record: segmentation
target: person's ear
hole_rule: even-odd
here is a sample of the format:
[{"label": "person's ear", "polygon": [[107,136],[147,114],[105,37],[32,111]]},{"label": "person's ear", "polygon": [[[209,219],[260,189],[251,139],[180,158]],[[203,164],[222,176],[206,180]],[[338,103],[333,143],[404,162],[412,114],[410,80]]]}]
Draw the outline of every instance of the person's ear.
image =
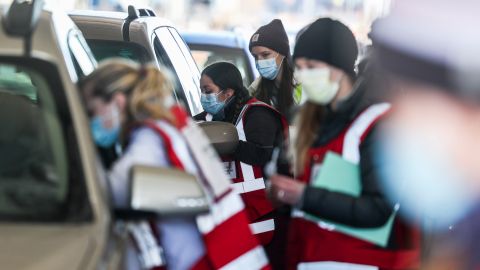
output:
[{"label": "person's ear", "polygon": [[278,66],[280,66],[282,64],[286,57],[284,55],[280,54],[278,54],[276,61]]},{"label": "person's ear", "polygon": [[123,111],[126,109],[127,105],[127,99],[125,95],[126,94],[120,93],[115,93],[113,97],[113,100],[120,110]]},{"label": "person's ear", "polygon": [[234,97],[235,91],[233,89],[229,88],[228,87],[225,91],[226,100],[230,99],[233,95]]},{"label": "person's ear", "polygon": [[340,81],[345,79],[348,78],[348,77],[345,72],[337,68],[330,66],[327,67],[330,69],[330,80],[335,82],[339,82],[340,84]]}]

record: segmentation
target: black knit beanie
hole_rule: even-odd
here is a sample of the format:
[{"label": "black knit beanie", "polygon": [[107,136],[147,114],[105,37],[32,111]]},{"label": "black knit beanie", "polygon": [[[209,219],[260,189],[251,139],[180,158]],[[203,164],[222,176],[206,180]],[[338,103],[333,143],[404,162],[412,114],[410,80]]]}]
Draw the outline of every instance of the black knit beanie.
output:
[{"label": "black knit beanie", "polygon": [[288,37],[282,23],[280,19],[275,19],[269,23],[260,27],[252,36],[250,40],[249,46],[249,50],[252,51],[252,47],[257,46],[261,46],[266,47],[275,51],[284,56],[290,56],[290,50]]},{"label": "black knit beanie", "polygon": [[358,54],[357,44],[354,36],[350,29],[339,21],[328,18],[321,18],[313,23],[298,36],[293,55],[293,59],[303,57],[322,61],[332,66],[339,68],[351,76],[355,76],[354,67]]}]

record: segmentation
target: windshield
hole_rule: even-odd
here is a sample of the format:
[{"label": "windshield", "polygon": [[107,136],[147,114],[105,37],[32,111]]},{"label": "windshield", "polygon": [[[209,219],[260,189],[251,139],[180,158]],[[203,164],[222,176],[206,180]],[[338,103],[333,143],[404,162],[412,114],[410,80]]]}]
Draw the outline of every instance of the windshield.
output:
[{"label": "windshield", "polygon": [[[77,144],[74,135],[66,136],[74,130],[70,120],[61,82],[56,69],[52,64],[41,63],[25,59],[21,61],[0,62],[0,124],[2,128],[0,135],[0,221],[56,221],[68,219],[74,211],[76,218],[83,218],[81,214],[88,204],[85,200],[86,196],[82,193],[85,189],[78,184],[82,183],[82,171],[77,156]],[[73,186],[79,197],[72,196]],[[71,205],[82,205],[78,208],[70,209]]]},{"label": "windshield", "polygon": [[86,40],[91,49],[97,61],[100,61],[109,58],[115,57],[119,57],[131,60],[140,63],[146,63],[151,60],[148,55],[147,51],[142,46],[132,42],[120,41],[91,40]]}]

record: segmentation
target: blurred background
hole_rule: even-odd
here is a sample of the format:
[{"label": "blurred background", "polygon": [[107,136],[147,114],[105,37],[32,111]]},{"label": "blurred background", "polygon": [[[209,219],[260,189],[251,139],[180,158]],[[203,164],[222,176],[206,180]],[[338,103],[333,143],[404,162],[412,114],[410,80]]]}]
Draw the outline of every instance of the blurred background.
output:
[{"label": "blurred background", "polygon": [[[327,16],[339,19],[350,27],[356,36],[358,41],[364,44],[370,43],[367,37],[371,23],[375,18],[383,16],[389,11],[393,0],[227,0],[134,0],[46,0],[47,4],[67,10],[78,9],[86,9],[120,11],[125,11],[128,5],[132,4],[138,7],[151,7],[158,15],[173,21],[178,28],[182,30],[202,31],[209,30],[232,30],[249,37],[257,28],[275,18],[281,18],[292,43],[298,30],[318,17]],[[9,4],[12,0],[0,0],[0,4]]]}]

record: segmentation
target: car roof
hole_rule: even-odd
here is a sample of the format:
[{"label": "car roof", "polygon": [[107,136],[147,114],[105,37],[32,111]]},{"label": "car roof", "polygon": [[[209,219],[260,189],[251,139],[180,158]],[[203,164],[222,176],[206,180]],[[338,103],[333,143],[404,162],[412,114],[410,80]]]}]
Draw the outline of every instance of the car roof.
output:
[{"label": "car roof", "polygon": [[227,31],[213,31],[211,32],[182,32],[182,36],[185,40],[187,44],[192,45],[206,45],[226,47],[233,48],[246,48],[248,45],[245,39],[239,35],[235,33]]},{"label": "car roof", "polygon": [[[126,12],[112,12],[102,11],[80,10],[69,12],[69,16],[82,31],[87,39],[115,40],[119,41],[123,41],[123,36],[122,29],[128,15]],[[142,32],[149,33],[153,32],[156,28],[164,26],[169,27],[173,27],[172,23],[166,19],[154,16],[142,16],[133,20],[130,25],[130,33],[135,32]]]}]

